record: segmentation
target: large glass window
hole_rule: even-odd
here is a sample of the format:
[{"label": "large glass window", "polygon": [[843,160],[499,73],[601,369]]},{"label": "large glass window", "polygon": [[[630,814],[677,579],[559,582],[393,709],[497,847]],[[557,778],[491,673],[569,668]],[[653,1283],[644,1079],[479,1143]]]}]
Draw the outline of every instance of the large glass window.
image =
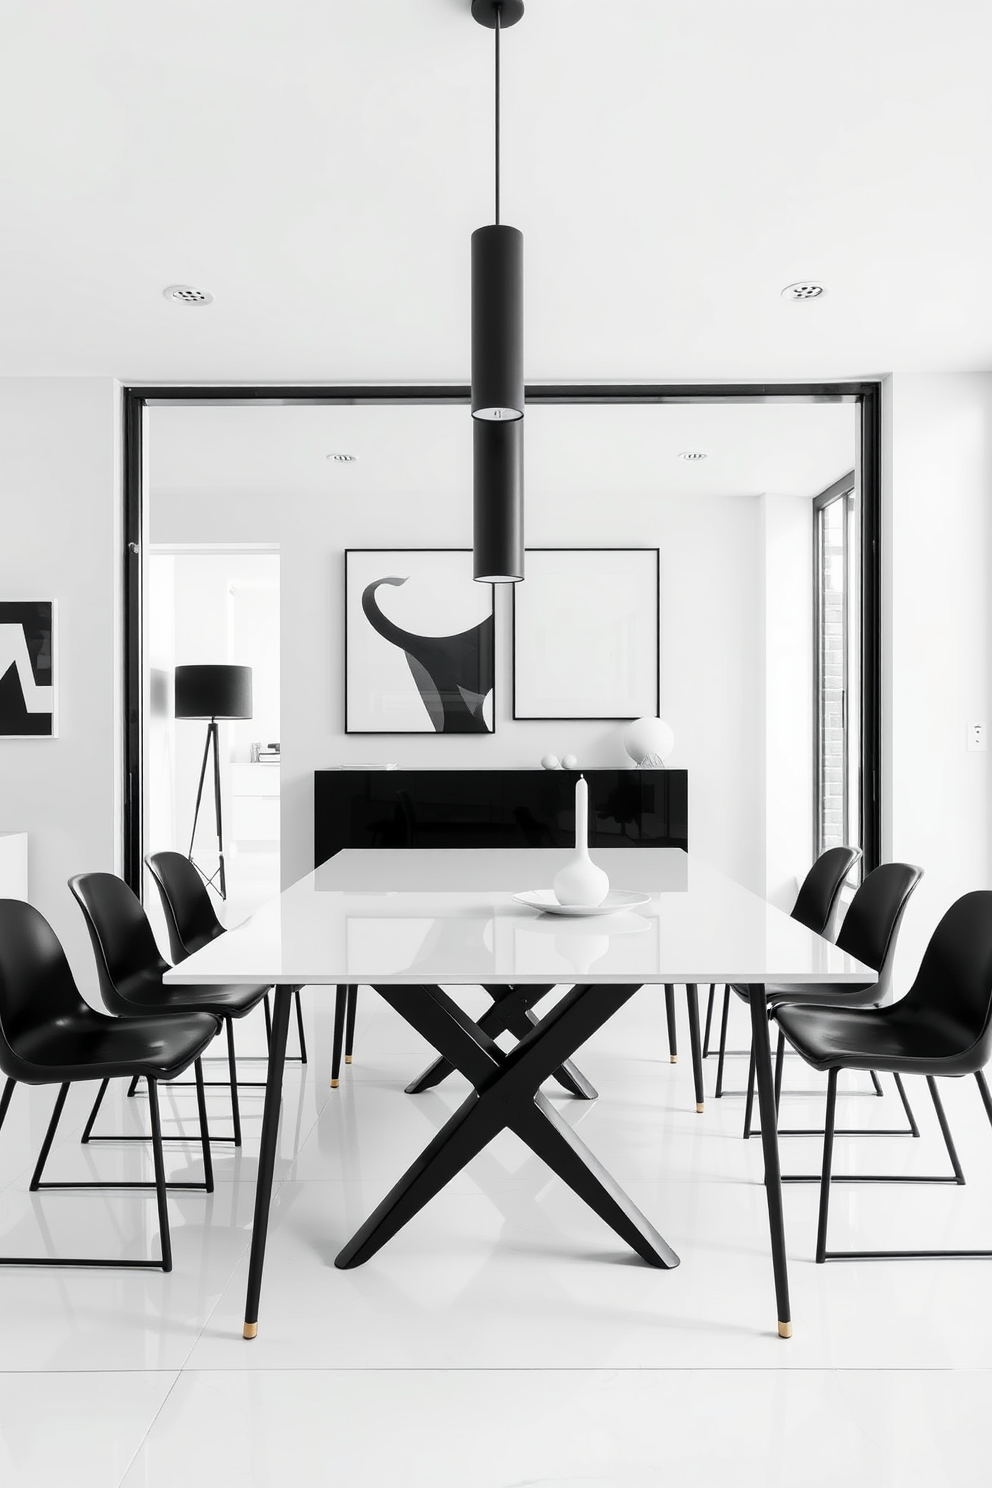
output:
[{"label": "large glass window", "polygon": [[860,845],[860,624],[858,584],[854,581],[859,572],[857,499],[855,476],[853,472],[817,496],[814,505],[815,597],[815,732],[816,816],[815,825],[817,852],[843,844]]}]

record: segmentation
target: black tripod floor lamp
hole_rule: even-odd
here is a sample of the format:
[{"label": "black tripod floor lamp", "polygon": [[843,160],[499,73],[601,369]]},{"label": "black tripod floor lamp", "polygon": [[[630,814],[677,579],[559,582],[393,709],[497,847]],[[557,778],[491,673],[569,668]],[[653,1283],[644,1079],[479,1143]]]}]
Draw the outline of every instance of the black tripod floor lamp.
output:
[{"label": "black tripod floor lamp", "polygon": [[[252,671],[250,667],[238,665],[182,665],[175,668],[175,715],[177,719],[206,720],[208,725],[198,785],[188,856],[207,884],[226,900],[226,878],[223,837],[218,729],[218,721],[251,719],[252,715]],[[213,752],[213,790],[219,867],[209,876],[195,861],[193,854],[194,839],[211,748]]]}]

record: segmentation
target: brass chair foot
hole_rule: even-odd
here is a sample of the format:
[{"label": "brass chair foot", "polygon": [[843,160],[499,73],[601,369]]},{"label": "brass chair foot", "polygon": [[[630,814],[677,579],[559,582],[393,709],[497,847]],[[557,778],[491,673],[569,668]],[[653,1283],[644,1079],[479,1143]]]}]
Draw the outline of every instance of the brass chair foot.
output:
[{"label": "brass chair foot", "polygon": [[704,1113],[704,1103],[696,1103],[696,1113]]},{"label": "brass chair foot", "polygon": [[784,1322],[778,1321],[778,1336],[784,1339],[788,1339],[792,1337],[792,1326],[791,1322]]},{"label": "brass chair foot", "polygon": [[330,1081],[330,1088],[334,1089],[339,1087],[339,1080],[336,1078],[332,1078]]},{"label": "brass chair foot", "polygon": [[677,1055],[670,1055],[670,1064],[677,1064]]},{"label": "brass chair foot", "polygon": [[243,1329],[243,1338],[246,1340],[251,1340],[255,1338],[257,1334],[257,1323],[249,1323],[245,1322]]},{"label": "brass chair foot", "polygon": [[344,1055],[344,1061],[346,1065],[351,1065],[353,1061],[353,1055]]}]

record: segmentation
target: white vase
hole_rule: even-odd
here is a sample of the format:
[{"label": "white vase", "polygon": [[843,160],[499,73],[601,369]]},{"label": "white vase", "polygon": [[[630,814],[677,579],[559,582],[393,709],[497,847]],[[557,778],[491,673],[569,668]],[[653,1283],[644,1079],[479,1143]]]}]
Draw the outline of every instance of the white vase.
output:
[{"label": "white vase", "polygon": [[587,837],[588,789],[584,777],[576,781],[575,798],[575,855],[556,875],[553,884],[553,891],[558,902],[563,905],[594,907],[602,902],[609,890],[609,879],[605,872],[593,863],[588,853]]}]

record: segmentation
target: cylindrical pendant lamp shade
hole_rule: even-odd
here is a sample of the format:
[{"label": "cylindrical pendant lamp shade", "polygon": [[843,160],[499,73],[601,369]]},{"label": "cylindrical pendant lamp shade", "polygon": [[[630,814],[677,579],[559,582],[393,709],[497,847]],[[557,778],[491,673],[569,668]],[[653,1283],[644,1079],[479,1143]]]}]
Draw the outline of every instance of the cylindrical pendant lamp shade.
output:
[{"label": "cylindrical pendant lamp shade", "polygon": [[474,577],[478,582],[519,582],[524,576],[523,488],[523,420],[494,422],[478,419],[473,422],[474,459]]},{"label": "cylindrical pendant lamp shade", "polygon": [[472,416],[479,421],[510,421],[521,419],[524,409],[523,346],[523,239],[520,230],[504,225],[488,225],[472,233]]},{"label": "cylindrical pendant lamp shade", "polygon": [[239,665],[182,665],[175,668],[175,717],[186,719],[248,719],[252,717],[252,668]]}]

